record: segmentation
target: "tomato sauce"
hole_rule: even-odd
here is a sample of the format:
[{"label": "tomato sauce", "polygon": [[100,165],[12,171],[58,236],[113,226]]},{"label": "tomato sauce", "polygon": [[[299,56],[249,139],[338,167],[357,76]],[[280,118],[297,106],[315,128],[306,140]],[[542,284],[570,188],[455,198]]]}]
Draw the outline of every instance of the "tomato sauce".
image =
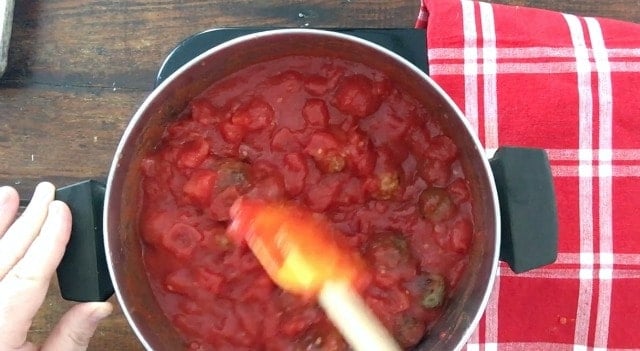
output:
[{"label": "tomato sauce", "polygon": [[140,165],[142,175],[139,220],[145,266],[157,301],[191,350],[345,350],[349,348],[312,298],[293,296],[274,285],[246,245],[234,245],[225,234],[231,204],[240,196],[295,203],[325,216],[344,236],[345,243],[362,254],[370,276],[360,291],[368,305],[405,349],[417,344],[440,315],[468,262],[468,254],[474,235],[469,188],[458,159],[457,147],[423,106],[382,73],[361,64],[330,58],[295,56],[248,67],[213,85],[192,101],[176,120],[169,123],[157,147],[145,155]]}]

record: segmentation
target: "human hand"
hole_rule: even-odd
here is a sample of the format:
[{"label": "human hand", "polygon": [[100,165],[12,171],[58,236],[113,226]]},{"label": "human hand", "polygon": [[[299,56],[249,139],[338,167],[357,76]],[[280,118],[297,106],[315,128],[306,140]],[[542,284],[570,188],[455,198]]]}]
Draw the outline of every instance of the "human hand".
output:
[{"label": "human hand", "polygon": [[31,201],[21,216],[14,221],[19,205],[19,198],[16,190],[10,187],[0,187],[0,350],[25,351],[31,350],[54,351],[70,351],[85,350],[99,322],[110,314],[112,310],[111,304],[104,302],[81,303],[71,308],[61,319],[44,343],[41,348],[27,341],[27,334],[34,317],[44,300],[51,278],[62,257],[70,235],[71,223],[71,214],[65,203],[54,200],[55,187],[49,183],[41,183],[36,188]]}]

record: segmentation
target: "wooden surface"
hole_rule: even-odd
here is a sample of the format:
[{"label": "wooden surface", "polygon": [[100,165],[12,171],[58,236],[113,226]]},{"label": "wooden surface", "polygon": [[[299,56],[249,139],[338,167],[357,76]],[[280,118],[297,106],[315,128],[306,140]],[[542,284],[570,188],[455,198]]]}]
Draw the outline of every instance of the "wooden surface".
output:
[{"label": "wooden surface", "polygon": [[[23,198],[30,196],[34,185],[41,180],[49,180],[60,186],[84,179],[105,177],[118,140],[129,119],[151,89],[156,71],[167,53],[182,39],[192,34],[211,27],[247,26],[326,27],[413,27],[420,0],[330,1],[268,1],[196,0],[179,2],[168,0],[147,1],[119,0],[23,0],[16,1],[14,23],[7,72],[0,83],[0,185],[16,186]],[[582,15],[610,17],[640,23],[640,0],[498,0],[497,2],[551,9]],[[116,313],[102,324],[89,347],[93,350],[138,350],[142,348],[128,326],[120,311],[116,307]],[[43,340],[63,312],[71,305],[58,297],[57,285],[53,283],[43,308],[35,320],[31,332],[31,339],[36,342]]]}]

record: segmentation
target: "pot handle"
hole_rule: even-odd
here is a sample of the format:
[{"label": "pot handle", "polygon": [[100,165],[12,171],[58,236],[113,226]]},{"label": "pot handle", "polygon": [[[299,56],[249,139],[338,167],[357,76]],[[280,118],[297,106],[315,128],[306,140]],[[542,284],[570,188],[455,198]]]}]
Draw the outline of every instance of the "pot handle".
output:
[{"label": "pot handle", "polygon": [[503,147],[498,149],[493,158],[489,160],[496,184],[500,206],[502,231],[501,236],[500,259],[508,264],[515,273],[520,273],[555,262],[557,257],[558,237],[558,226],[556,202],[550,165],[546,153],[543,149],[507,147]]},{"label": "pot handle", "polygon": [[62,297],[66,300],[82,302],[93,301],[105,301],[115,292],[109,275],[104,246],[102,224],[105,192],[105,185],[94,180],[88,180],[58,189],[55,197],[68,205],[72,214],[72,222],[71,235],[61,262],[57,269],[57,275]]}]

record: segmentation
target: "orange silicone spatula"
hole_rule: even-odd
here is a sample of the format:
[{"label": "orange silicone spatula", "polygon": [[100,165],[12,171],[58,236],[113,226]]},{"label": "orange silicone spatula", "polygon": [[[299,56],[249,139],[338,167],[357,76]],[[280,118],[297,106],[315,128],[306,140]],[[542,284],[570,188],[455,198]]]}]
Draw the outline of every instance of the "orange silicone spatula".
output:
[{"label": "orange silicone spatula", "polygon": [[368,307],[360,296],[354,289],[353,284],[362,272],[364,266],[358,254],[340,246],[335,236],[335,229],[322,217],[295,206],[278,203],[268,203],[257,200],[239,199],[231,209],[231,223],[227,233],[237,241],[245,240],[268,274],[282,289],[299,294],[316,295],[321,306],[329,318],[355,351],[375,351],[400,350],[394,339]]}]

